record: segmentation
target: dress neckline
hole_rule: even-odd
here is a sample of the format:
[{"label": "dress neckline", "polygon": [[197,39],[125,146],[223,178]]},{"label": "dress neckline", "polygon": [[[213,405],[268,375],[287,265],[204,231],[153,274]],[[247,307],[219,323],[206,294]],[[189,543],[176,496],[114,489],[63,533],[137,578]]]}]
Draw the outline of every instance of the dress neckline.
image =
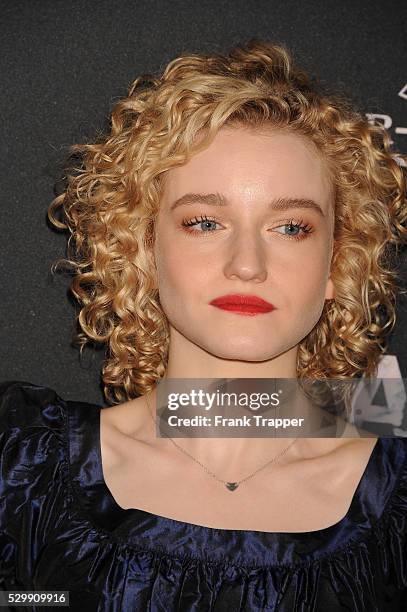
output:
[{"label": "dress neckline", "polygon": [[[377,438],[362,475],[355,490],[347,512],[340,520],[333,524],[321,529],[304,532],[271,532],[265,531],[216,528],[183,521],[137,508],[122,508],[116,501],[105,481],[103,472],[100,433],[100,414],[104,408],[96,404],[86,404],[87,410],[78,410],[79,406],[78,402],[68,402],[72,408],[68,410],[69,428],[68,444],[70,448],[71,472],[80,488],[82,494],[88,492],[92,498],[92,506],[88,503],[88,512],[101,516],[101,512],[110,511],[116,522],[132,523],[133,518],[146,522],[150,521],[161,522],[171,529],[191,529],[194,533],[209,534],[216,534],[223,533],[234,537],[240,534],[250,534],[276,538],[304,543],[307,539],[322,539],[334,537],[351,524],[366,521],[365,508],[362,498],[365,492],[367,483],[372,484],[378,460],[383,451],[382,437]],[[93,459],[89,470],[89,455]],[[99,502],[99,507],[95,507],[95,502]],[[94,495],[96,485],[97,495]],[[71,410],[75,406],[77,410]]]}]

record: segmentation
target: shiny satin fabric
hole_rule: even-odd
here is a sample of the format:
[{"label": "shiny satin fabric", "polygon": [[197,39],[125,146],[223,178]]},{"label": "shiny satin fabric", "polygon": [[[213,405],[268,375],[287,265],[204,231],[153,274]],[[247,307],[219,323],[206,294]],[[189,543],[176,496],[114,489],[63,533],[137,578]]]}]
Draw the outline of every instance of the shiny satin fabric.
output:
[{"label": "shiny satin fabric", "polygon": [[407,438],[378,438],[345,518],[328,528],[304,533],[280,533],[216,529],[175,520],[137,509],[123,509],[116,503],[103,478],[100,444],[100,406],[81,402],[65,401],[49,388],[16,381],[0,384],[0,590],[67,590],[71,593],[69,610],[108,612],[136,611],[167,612],[246,611],[314,612],[355,611],[382,612],[407,610]]}]

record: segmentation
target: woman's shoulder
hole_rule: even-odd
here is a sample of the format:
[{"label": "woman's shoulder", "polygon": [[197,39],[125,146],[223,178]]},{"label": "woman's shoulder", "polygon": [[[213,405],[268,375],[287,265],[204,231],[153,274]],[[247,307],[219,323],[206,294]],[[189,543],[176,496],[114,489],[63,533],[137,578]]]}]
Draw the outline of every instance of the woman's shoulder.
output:
[{"label": "woman's shoulder", "polygon": [[54,389],[26,381],[16,380],[0,382],[0,454],[2,458],[2,479],[13,477],[14,471],[24,472],[29,470],[33,473],[35,465],[42,465],[55,459],[55,454],[62,454],[66,428],[66,414],[67,404]]},{"label": "woman's shoulder", "polygon": [[379,438],[383,451],[383,455],[388,461],[388,465],[393,467],[398,472],[407,471],[407,437],[403,436],[384,436]]},{"label": "woman's shoulder", "polygon": [[[0,454],[2,458],[2,478],[12,473],[14,468],[24,471],[35,463],[53,462],[57,455],[61,457],[68,454],[68,439],[71,425],[81,429],[91,422],[91,414],[95,419],[101,407],[95,404],[74,400],[67,400],[60,396],[53,388],[24,381],[11,380],[0,382]],[[31,462],[25,459],[31,454]]]},{"label": "woman's shoulder", "polygon": [[81,401],[64,399],[53,388],[24,381],[0,381],[0,432],[9,428],[22,429],[33,426],[44,426],[52,430],[60,429],[64,424],[68,412],[76,412],[80,415],[85,416],[85,411],[91,408],[100,409],[99,405]]},{"label": "woman's shoulder", "polygon": [[31,500],[51,498],[54,492],[53,484],[58,482],[60,471],[58,467],[65,459],[65,420],[63,410],[63,401],[53,389],[23,381],[6,381],[0,383],[0,485],[3,501],[0,507],[0,522],[2,527],[11,520],[15,521],[14,517],[17,510],[21,519],[23,509]]},{"label": "woman's shoulder", "polygon": [[0,383],[0,432],[11,429],[14,431],[22,430],[28,427],[43,425],[53,429],[62,424],[63,418],[63,406],[64,402],[54,390],[48,387],[38,385],[25,381],[4,381]]},{"label": "woman's shoulder", "polygon": [[[0,450],[3,460],[2,465],[16,464],[20,458],[22,466],[28,468],[29,462],[24,459],[31,450],[38,459],[49,454],[51,449],[50,438],[57,436],[62,437],[64,429],[66,404],[56,391],[48,387],[38,385],[25,381],[2,381],[0,385]],[[41,452],[41,446],[48,449],[46,454]]]}]

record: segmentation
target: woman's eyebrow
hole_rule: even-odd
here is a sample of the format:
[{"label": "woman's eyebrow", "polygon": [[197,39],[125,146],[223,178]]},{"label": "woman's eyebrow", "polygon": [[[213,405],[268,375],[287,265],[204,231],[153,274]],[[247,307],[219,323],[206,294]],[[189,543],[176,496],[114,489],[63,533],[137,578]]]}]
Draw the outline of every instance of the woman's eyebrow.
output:
[{"label": "woman's eyebrow", "polygon": [[[268,206],[276,210],[283,211],[302,208],[305,209],[311,209],[317,212],[320,216],[325,217],[325,215],[320,205],[313,200],[308,198],[290,198],[280,197],[270,201]],[[207,194],[187,193],[176,200],[171,204],[170,209],[171,211],[180,206],[185,205],[190,205],[196,203],[202,203],[215,206],[226,206],[230,204],[225,197],[219,194]]]}]

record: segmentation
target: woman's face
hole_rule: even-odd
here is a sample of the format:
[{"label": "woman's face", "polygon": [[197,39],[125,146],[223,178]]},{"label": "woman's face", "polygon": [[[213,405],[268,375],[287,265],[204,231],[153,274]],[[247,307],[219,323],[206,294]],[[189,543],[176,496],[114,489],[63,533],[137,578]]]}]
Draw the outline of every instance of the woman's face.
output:
[{"label": "woman's face", "polygon": [[[157,220],[154,252],[157,266],[160,301],[171,328],[175,328],[185,339],[217,357],[247,361],[260,361],[272,359],[295,346],[309,334],[320,318],[325,299],[334,297],[332,283],[329,277],[333,243],[333,195],[326,168],[312,144],[293,134],[269,131],[254,131],[235,127],[221,129],[210,147],[195,155],[187,164],[168,170]],[[243,315],[211,305],[211,300],[229,294],[255,295],[274,305],[275,310],[252,316]]]}]

